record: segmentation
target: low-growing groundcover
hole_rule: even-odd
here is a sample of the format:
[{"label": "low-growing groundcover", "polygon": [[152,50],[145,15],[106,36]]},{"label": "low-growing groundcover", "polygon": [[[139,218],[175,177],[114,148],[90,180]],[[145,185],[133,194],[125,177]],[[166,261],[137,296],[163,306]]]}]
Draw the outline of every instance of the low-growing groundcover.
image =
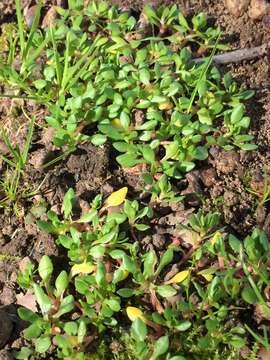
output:
[{"label": "low-growing groundcover", "polygon": [[[245,133],[249,126],[250,120],[245,114],[245,107],[243,101],[251,97],[253,92],[237,88],[230,75],[221,76],[217,68],[211,65],[211,56],[204,61],[193,62],[193,54],[208,52],[213,55],[216,50],[225,47],[219,44],[220,29],[207,28],[206,16],[202,14],[193,17],[191,26],[176,6],[170,8],[164,7],[155,12],[150,6],[146,6],[139,22],[127,13],[122,13],[114,7],[109,8],[106,3],[92,3],[84,9],[81,1],[70,2],[70,10],[57,9],[61,16],[54,26],[48,28],[43,32],[35,31],[39,16],[39,6],[28,37],[24,34],[23,25],[19,20],[19,37],[11,37],[7,63],[1,65],[0,78],[3,82],[23,91],[28,97],[46,105],[50,113],[46,120],[48,125],[55,129],[54,144],[63,148],[66,153],[74,150],[78,142],[88,140],[98,146],[103,144],[109,139],[119,154],[115,158],[122,167],[132,167],[139,164],[146,164],[152,175],[161,172],[175,178],[180,178],[185,172],[193,169],[197,160],[206,160],[210,146],[218,145],[226,149],[236,147],[246,150],[254,149],[255,145],[251,144],[252,136]],[[13,65],[16,53],[14,49],[18,41],[20,46],[21,56],[19,67]],[[20,1],[17,0],[18,19],[21,19]]]},{"label": "low-growing groundcover", "polygon": [[[30,262],[18,277],[20,287],[33,293],[40,311],[34,312],[25,308],[19,308],[19,316],[31,324],[24,330],[25,346],[15,356],[19,359],[35,359],[47,357],[69,359],[165,359],[169,360],[198,359],[256,359],[258,350],[262,348],[269,352],[266,322],[269,318],[269,284],[268,263],[270,244],[264,233],[258,229],[241,241],[223,227],[218,213],[194,213],[187,224],[179,224],[179,236],[171,237],[166,250],[160,253],[153,249],[145,253],[141,241],[144,233],[153,235],[152,226],[157,218],[156,207],[161,201],[180,202],[183,198],[174,193],[174,182],[207,158],[209,148],[214,145],[226,149],[254,150],[253,137],[247,134],[250,120],[245,114],[245,102],[254,92],[238,88],[229,73],[224,75],[210,62],[216,50],[226,48],[219,43],[220,30],[208,27],[205,14],[198,14],[188,22],[176,6],[154,9],[147,5],[139,18],[103,3],[91,2],[86,8],[83,1],[69,1],[69,9],[56,8],[59,18],[40,31],[38,27],[42,3],[37,6],[31,29],[26,29],[23,19],[20,0],[16,0],[18,24],[18,32],[12,30],[5,39],[8,51],[2,55],[0,66],[0,80],[12,93],[3,96],[34,100],[47,108],[49,114],[42,125],[54,128],[53,144],[63,152],[54,163],[71,153],[81,141],[90,141],[96,146],[112,143],[115,160],[123,168],[136,168],[143,173],[145,200],[127,200],[127,187],[114,191],[105,201],[99,194],[94,198],[90,210],[79,215],[73,210],[76,196],[71,188],[65,195],[62,216],[50,210],[47,214],[48,221],[36,220],[40,229],[54,235],[56,243],[64,252],[66,260],[61,269],[55,268],[52,259],[45,255],[37,267]],[[5,132],[3,139],[14,158],[3,158],[14,174],[15,184],[4,181],[2,186],[6,196],[1,206],[9,206],[17,201],[19,186],[26,163],[35,121],[33,116],[23,152],[13,148]],[[195,62],[194,57],[208,56]]]},{"label": "low-growing groundcover", "polygon": [[[72,189],[65,194],[62,218],[52,211],[48,211],[48,221],[37,221],[42,230],[54,234],[57,244],[65,249],[67,256],[65,270],[55,272],[51,258],[43,256],[36,270],[32,263],[27,264],[24,271],[17,276],[20,287],[33,290],[40,312],[35,313],[25,308],[19,308],[19,316],[31,324],[24,332],[25,339],[30,342],[29,348],[22,348],[15,358],[21,359],[32,358],[44,353],[53,354],[58,358],[71,359],[177,359],[239,359],[248,346],[251,350],[245,358],[254,359],[259,348],[264,347],[269,351],[267,335],[261,336],[254,329],[253,311],[260,313],[261,319],[269,319],[270,313],[267,291],[269,284],[268,261],[270,254],[270,242],[262,231],[257,229],[242,242],[233,235],[226,234],[225,229],[220,227],[219,215],[215,213],[204,215],[200,212],[191,216],[189,223],[184,228],[192,249],[190,257],[182,266],[183,270],[171,275],[167,273],[170,265],[182,258],[183,247],[179,246],[179,239],[173,239],[161,257],[153,250],[142,254],[140,247],[141,234],[146,231],[151,232],[151,224],[154,214],[151,208],[126,199],[127,188],[123,188],[111,194],[104,203],[100,194],[93,201],[90,211],[75,220],[72,216],[72,208],[76,197]],[[106,354],[110,345],[112,353]],[[179,232],[184,230],[179,223]],[[262,324],[260,329],[267,331]]]}]

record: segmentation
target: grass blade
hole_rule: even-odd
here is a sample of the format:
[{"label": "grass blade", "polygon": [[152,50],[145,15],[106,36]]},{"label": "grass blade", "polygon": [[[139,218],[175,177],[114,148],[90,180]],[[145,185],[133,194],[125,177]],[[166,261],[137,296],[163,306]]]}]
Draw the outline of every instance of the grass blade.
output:
[{"label": "grass blade", "polygon": [[198,80],[197,81],[196,86],[193,91],[189,105],[187,113],[190,113],[191,109],[197,93],[200,82],[203,78],[207,72],[212,62],[213,56],[214,56],[217,49],[217,47],[221,34],[221,32],[219,32],[219,34],[217,38],[214,46],[210,55],[204,65],[201,72]]},{"label": "grass blade", "polygon": [[64,94],[66,85],[67,85],[69,79],[68,75],[69,65],[69,61],[70,43],[70,32],[67,33],[66,42],[66,47],[64,57],[64,67],[62,80],[60,92],[62,94]]},{"label": "grass blade", "polygon": [[61,67],[59,54],[57,48],[56,41],[54,36],[54,32],[52,28],[50,28],[50,35],[53,47],[54,54],[54,58],[56,69],[56,73],[58,85],[59,89],[60,89],[62,81],[62,72]]},{"label": "grass blade", "polygon": [[19,163],[21,162],[21,157],[19,149],[13,146],[10,141],[6,131],[4,130],[3,129],[2,135],[2,139],[4,143],[5,144],[12,155],[15,161],[16,162],[10,162],[9,164],[13,166],[14,167]]},{"label": "grass blade", "polygon": [[24,54],[25,49],[25,45],[24,28],[23,22],[22,7],[21,0],[15,0],[16,9],[16,13],[17,17],[18,27],[20,43],[21,54]]},{"label": "grass blade", "polygon": [[24,169],[27,161],[29,150],[31,145],[34,128],[35,122],[35,117],[33,116],[30,122],[26,139],[24,146],[23,151],[21,155],[22,159],[23,167]]},{"label": "grass blade", "polygon": [[[23,60],[26,61],[27,59],[28,53],[30,48],[32,44],[33,37],[35,33],[37,30],[39,23],[41,11],[42,6],[41,2],[38,2],[36,9],[34,19],[31,28],[29,36],[26,43],[23,55]],[[23,65],[22,68],[24,67]]]}]

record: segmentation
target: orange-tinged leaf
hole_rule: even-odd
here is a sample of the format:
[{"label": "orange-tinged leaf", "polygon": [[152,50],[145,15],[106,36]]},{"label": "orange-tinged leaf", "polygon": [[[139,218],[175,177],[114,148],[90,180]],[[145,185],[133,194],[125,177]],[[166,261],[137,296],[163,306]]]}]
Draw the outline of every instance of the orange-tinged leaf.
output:
[{"label": "orange-tinged leaf", "polygon": [[145,322],[145,319],[141,310],[138,308],[130,306],[129,305],[126,309],[127,314],[128,318],[132,321],[134,321],[139,318],[140,319]]},{"label": "orange-tinged leaf", "polygon": [[106,203],[106,207],[112,207],[120,205],[125,201],[128,190],[128,188],[126,187],[124,187],[120,189],[119,190],[114,192],[107,198]]},{"label": "orange-tinged leaf", "polygon": [[182,271],[173,276],[171,279],[164,283],[167,284],[174,284],[183,282],[188,276],[189,276],[190,272],[189,270],[186,270]]},{"label": "orange-tinged leaf", "polygon": [[75,275],[82,274],[89,274],[95,271],[96,267],[97,266],[87,263],[82,263],[80,264],[76,264],[72,266],[70,273],[71,277],[74,277]]}]

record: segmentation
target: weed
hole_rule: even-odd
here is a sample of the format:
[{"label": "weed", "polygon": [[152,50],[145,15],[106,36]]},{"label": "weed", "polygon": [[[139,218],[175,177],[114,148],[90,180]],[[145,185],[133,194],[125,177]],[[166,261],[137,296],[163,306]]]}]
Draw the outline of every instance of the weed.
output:
[{"label": "weed", "polygon": [[[54,145],[64,148],[65,155],[74,150],[78,142],[88,140],[98,147],[110,140],[119,154],[115,159],[123,167],[131,167],[144,163],[149,169],[151,175],[159,173],[178,178],[195,167],[196,161],[207,159],[209,147],[216,144],[230,150],[234,146],[247,150],[255,149],[255,145],[250,143],[252,136],[245,134],[251,120],[244,115],[245,109],[243,101],[251,97],[254,92],[237,88],[236,84],[228,73],[222,78],[218,70],[210,63],[215,50],[225,48],[219,43],[220,29],[208,28],[205,15],[201,14],[194,16],[190,25],[177,7],[162,7],[156,10],[147,5],[142,13],[146,26],[139,26],[134,17],[103,2],[99,3],[92,2],[85,9],[82,3],[69,1],[69,10],[57,8],[60,18],[54,26],[42,32],[37,29],[41,5],[39,4],[30,32],[26,33],[22,18],[20,0],[16,0],[16,5],[18,22],[21,63],[19,71],[13,67],[14,57],[9,53],[10,62],[1,66],[0,79],[25,94],[30,98],[47,105],[51,115],[47,117],[47,124],[55,129]],[[190,47],[211,50],[211,55],[203,61],[195,63]],[[217,125],[223,123],[222,131],[218,130]],[[36,62],[37,58],[42,58],[42,63]]]},{"label": "weed", "polygon": [[[194,15],[189,24],[177,6],[154,9],[147,4],[138,23],[132,15],[104,2],[92,2],[84,8],[84,1],[69,0],[69,9],[56,8],[59,18],[53,26],[41,31],[38,27],[42,3],[38,2],[37,9],[30,31],[26,30],[23,19],[21,1],[16,0],[18,32],[5,39],[9,53],[0,60],[0,80],[17,92],[15,96],[7,94],[1,96],[33,99],[47,107],[50,114],[46,119],[47,125],[55,129],[54,145],[63,149],[60,159],[74,151],[80,141],[90,141],[98,147],[110,141],[117,152],[116,160],[123,168],[139,166],[143,168],[144,191],[150,195],[149,204],[126,198],[128,188],[124,187],[111,194],[105,201],[98,194],[92,202],[90,211],[79,216],[72,214],[76,198],[72,188],[65,194],[61,216],[49,209],[46,220],[37,220],[39,228],[55,237],[55,241],[66,253],[66,263],[58,271],[50,257],[43,255],[37,267],[30,261],[18,277],[18,285],[34,297],[38,312],[21,307],[18,315],[29,324],[24,331],[27,346],[14,355],[19,359],[34,359],[41,356],[75,360],[112,358],[109,349],[116,338],[124,352],[113,355],[115,359],[160,359],[173,360],[196,359],[240,359],[242,349],[260,344],[269,352],[267,331],[254,332],[243,315],[249,311],[257,322],[270,318],[267,290],[270,285],[268,266],[270,243],[264,233],[258,229],[241,241],[221,227],[218,213],[205,214],[200,211],[192,215],[187,225],[179,224],[179,238],[174,239],[159,253],[153,248],[144,254],[141,243],[142,233],[152,234],[153,205],[163,201],[179,201],[183,198],[176,194],[170,178],[180,178],[208,156],[208,149],[214,145],[228,150],[236,147],[246,151],[256,148],[251,135],[246,134],[251,119],[245,115],[245,101],[254,95],[252,91],[239,89],[230,74],[221,75],[218,69],[212,65],[212,58],[217,49],[225,48],[219,41],[221,31],[217,28],[208,28],[205,14]],[[3,131],[3,139],[11,154],[3,158],[8,168],[2,187],[5,194],[2,205],[18,204],[18,198],[30,196],[29,192],[19,192],[21,178],[25,170],[35,122],[33,117],[29,123],[29,130],[23,149],[14,148]],[[266,186],[262,202],[268,201],[270,187]],[[194,61],[194,55],[207,54],[203,61]],[[176,274],[170,274],[172,264],[178,265]],[[19,59],[15,56],[17,47],[20,49]],[[249,334],[255,339],[252,343]],[[40,211],[44,214],[44,205]]]},{"label": "weed", "polygon": [[[263,317],[269,318],[270,312],[264,289],[270,285],[267,263],[270,252],[270,243],[264,233],[257,229],[241,243],[234,235],[227,236],[219,225],[218,214],[193,214],[186,229],[195,232],[200,238],[190,257],[183,264],[182,270],[166,279],[166,273],[175,256],[183,251],[182,247],[172,242],[160,256],[153,250],[140,255],[140,231],[150,231],[148,224],[152,215],[151,209],[147,207],[140,208],[138,203],[126,199],[127,188],[122,188],[109,196],[105,203],[99,195],[93,200],[90,211],[75,220],[71,219],[75,195],[71,189],[66,193],[63,204],[63,219],[50,210],[47,221],[37,221],[40,228],[55,235],[57,244],[66,250],[69,263],[56,275],[52,261],[47,255],[42,257],[36,273],[34,265],[29,263],[24,272],[19,274],[18,281],[21,287],[32,291],[40,311],[36,313],[22,307],[18,312],[22,319],[31,323],[24,333],[25,338],[34,344],[34,348],[24,348],[17,354],[17,358],[31,358],[36,353],[54,353],[57,358],[74,359],[86,359],[95,339],[99,339],[97,354],[106,359],[103,349],[110,345],[104,342],[104,335],[111,332],[110,340],[118,339],[129,357],[137,359],[208,359],[215,354],[214,358],[223,359],[220,348],[224,354],[224,359],[239,358],[241,349],[249,345],[247,333],[251,331],[249,324],[239,320],[243,313],[259,306]],[[256,341],[267,347],[267,340],[254,332]],[[130,320],[131,324],[128,336],[126,329],[121,334],[121,324],[127,324]],[[122,207],[116,212],[108,211],[115,206]],[[199,261],[204,265],[198,266]]]}]

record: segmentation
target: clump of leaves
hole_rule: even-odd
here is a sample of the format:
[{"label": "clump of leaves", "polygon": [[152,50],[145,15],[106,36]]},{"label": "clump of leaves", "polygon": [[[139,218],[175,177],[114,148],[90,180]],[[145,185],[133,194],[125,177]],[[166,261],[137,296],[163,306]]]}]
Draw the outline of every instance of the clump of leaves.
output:
[{"label": "clump of leaves", "polygon": [[[226,149],[237,147],[247,150],[256,148],[251,142],[253,136],[245,134],[251,120],[246,116],[243,101],[250,98],[254,92],[239,89],[228,73],[223,78],[218,70],[210,63],[214,52],[223,47],[219,42],[220,29],[208,27],[205,14],[199,14],[193,17],[189,24],[176,5],[155,10],[148,5],[144,9],[140,21],[126,12],[122,12],[115,6],[110,7],[104,2],[97,3],[91,2],[87,8],[83,7],[83,1],[69,1],[69,10],[57,8],[60,18],[53,27],[40,31],[37,27],[40,11],[39,7],[29,34],[25,31],[20,8],[20,0],[17,0],[17,12],[19,25],[19,41],[22,59],[20,69],[16,71],[11,62],[1,65],[0,79],[40,102],[45,103],[49,108],[51,115],[47,117],[47,124],[55,129],[54,145],[65,148],[68,152],[73,151],[79,141],[88,140],[99,146],[110,140],[119,154],[116,159],[122,167],[133,167],[139,164],[144,164],[148,167],[150,174],[163,173],[170,177],[180,178],[184,173],[194,168],[196,161],[207,159],[209,146],[218,145]],[[209,56],[198,62],[194,61],[193,56],[201,52],[210,50]],[[37,58],[42,58],[41,62],[36,62]],[[8,57],[14,60],[14,55]]]},{"label": "clump of leaves", "polygon": [[[247,324],[243,315],[248,311],[252,315],[255,309],[258,317],[253,319],[259,322],[270,317],[268,297],[269,275],[267,263],[270,252],[270,242],[262,231],[256,230],[242,242],[232,235],[228,236],[220,226],[217,214],[194,214],[184,230],[192,233],[196,241],[189,256],[185,257],[186,247],[174,239],[160,255],[153,249],[143,254],[140,242],[141,232],[149,231],[153,212],[149,206],[140,206],[136,200],[126,200],[127,188],[123,188],[111,194],[104,202],[99,195],[93,200],[90,211],[75,219],[71,212],[76,199],[73,190],[67,191],[63,204],[63,216],[58,216],[52,211],[48,211],[48,221],[38,221],[39,228],[55,235],[57,244],[67,250],[67,262],[57,274],[51,259],[46,255],[41,259],[36,272],[33,264],[29,263],[24,271],[18,275],[18,284],[32,293],[40,310],[36,312],[23,308],[19,310],[20,317],[30,323],[23,335],[34,347],[24,348],[17,354],[17,358],[35,358],[35,354],[53,354],[56,358],[75,359],[86,359],[97,340],[100,345],[106,338],[122,340],[125,345],[123,332],[130,337],[128,350],[137,359],[208,359],[215,353],[217,357],[222,353],[240,355],[241,349],[251,344],[248,335],[251,331],[263,342],[263,337],[250,327],[250,319]],[[181,268],[170,274],[170,268],[177,258],[181,260]]]}]

